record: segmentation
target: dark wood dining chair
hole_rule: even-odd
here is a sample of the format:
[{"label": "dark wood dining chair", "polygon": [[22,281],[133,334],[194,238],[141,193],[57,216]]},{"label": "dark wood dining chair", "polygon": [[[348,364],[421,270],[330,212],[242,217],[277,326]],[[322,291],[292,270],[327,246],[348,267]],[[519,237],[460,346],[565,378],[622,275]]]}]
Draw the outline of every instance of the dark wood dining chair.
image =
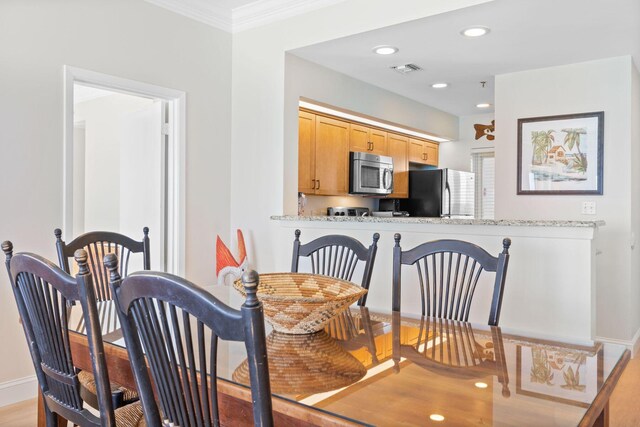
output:
[{"label": "dark wood dining chair", "polygon": [[[123,279],[119,276],[118,259],[113,253],[105,256],[105,264],[110,272],[114,296],[127,348],[138,387],[147,425],[158,426],[161,418],[166,425],[178,425],[182,427],[215,426],[234,423],[233,419],[220,420],[218,405],[217,378],[217,352],[219,339],[244,342],[248,356],[254,423],[257,427],[273,425],[263,308],[256,295],[259,279],[256,271],[246,272],[242,278],[247,297],[240,310],[230,308],[206,291],[190,282],[174,275],[156,272],[136,272]],[[156,396],[150,382],[155,384]]]},{"label": "dark wood dining chair", "polygon": [[[377,249],[377,243],[380,237],[379,233],[374,233],[372,244],[367,248],[357,240],[351,237],[343,235],[326,235],[305,244],[301,244],[300,239],[301,231],[296,229],[293,250],[291,272],[299,272],[299,265],[300,257],[309,257],[311,262],[311,273],[329,276],[354,282],[353,275],[360,260],[364,262],[364,269],[360,283],[363,288],[369,290]],[[368,293],[362,296],[358,301],[358,306],[365,306]]]},{"label": "dark wood dining chair", "polygon": [[[142,405],[135,403],[122,407],[115,411],[112,403],[103,345],[100,330],[92,277],[87,265],[88,254],[82,249],[77,252],[75,258],[80,268],[75,279],[47,260],[35,254],[19,253],[14,256],[12,242],[6,241],[1,245],[6,257],[6,265],[15,298],[43,399],[47,427],[58,427],[58,415],[79,426],[116,426],[120,427],[137,426],[142,417]],[[84,407],[78,376],[71,353],[66,307],[68,302],[80,302],[87,327],[86,331],[95,379],[100,412],[98,417]]]},{"label": "dark wood dining chair", "polygon": [[[62,240],[62,232],[59,228],[54,230],[59,265],[65,272],[72,274],[70,261],[78,249],[84,249],[88,255],[88,267],[92,274],[99,315],[99,322],[103,335],[109,334],[119,330],[120,326],[113,302],[109,280],[109,274],[102,261],[105,255],[109,253],[114,253],[122,260],[120,266],[120,273],[124,278],[128,273],[132,255],[142,257],[142,269],[150,270],[150,250],[149,231],[148,227],[143,227],[143,240],[136,241],[129,237],[118,233],[105,231],[94,231],[83,234],[68,243]],[[98,403],[94,379],[91,373],[84,371],[79,373],[82,398],[91,406],[98,408]],[[112,399],[116,408],[134,401],[138,399],[137,391],[113,382],[112,387]],[[85,331],[84,318],[81,316],[77,325],[72,325],[72,329],[82,333]]]},{"label": "dark wood dining chair", "polygon": [[472,243],[458,240],[439,240],[424,243],[404,252],[400,246],[401,234],[394,234],[395,244],[393,255],[393,274],[392,307],[393,311],[401,312],[401,299],[402,265],[416,265],[423,316],[439,317],[456,320],[467,321],[478,281],[483,271],[495,272],[495,279],[493,287],[493,294],[488,324],[498,326],[509,258],[508,250],[512,241],[508,238],[503,239],[503,251],[495,258],[482,248]]},{"label": "dark wood dining chair", "polygon": [[72,271],[69,261],[73,257],[76,250],[83,249],[89,254],[88,266],[94,277],[95,294],[98,301],[112,300],[111,291],[109,284],[109,274],[103,264],[103,257],[109,253],[115,254],[120,261],[120,275],[125,278],[129,272],[129,265],[132,254],[140,254],[142,258],[142,267],[145,271],[150,269],[150,244],[148,227],[143,227],[143,238],[140,242],[119,233],[104,231],[96,231],[88,232],[77,237],[67,244],[62,239],[62,232],[59,228],[54,230],[59,264],[64,271],[71,275]]}]

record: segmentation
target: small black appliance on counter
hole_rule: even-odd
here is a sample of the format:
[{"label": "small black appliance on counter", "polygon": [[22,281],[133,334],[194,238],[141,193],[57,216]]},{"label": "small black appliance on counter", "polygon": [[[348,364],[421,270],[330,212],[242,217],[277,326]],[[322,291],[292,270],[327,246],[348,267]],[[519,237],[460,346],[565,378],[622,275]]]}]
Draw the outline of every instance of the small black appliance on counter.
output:
[{"label": "small black appliance on counter", "polygon": [[330,216],[369,216],[370,212],[369,208],[363,207],[328,207],[327,210],[327,215]]}]

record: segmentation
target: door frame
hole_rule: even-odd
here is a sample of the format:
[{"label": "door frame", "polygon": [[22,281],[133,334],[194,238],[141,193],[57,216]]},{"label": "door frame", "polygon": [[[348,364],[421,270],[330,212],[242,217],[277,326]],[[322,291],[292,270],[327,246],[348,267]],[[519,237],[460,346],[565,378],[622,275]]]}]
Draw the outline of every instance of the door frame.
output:
[{"label": "door frame", "polygon": [[168,169],[166,208],[166,262],[167,272],[183,276],[185,272],[185,231],[186,205],[185,201],[186,189],[186,92],[83,69],[64,64],[63,69],[64,110],[63,182],[63,237],[67,240],[72,239],[73,219],[73,140],[74,118],[74,83],[94,85],[114,91],[161,99],[168,103],[171,114],[167,133],[169,137],[168,158]]}]

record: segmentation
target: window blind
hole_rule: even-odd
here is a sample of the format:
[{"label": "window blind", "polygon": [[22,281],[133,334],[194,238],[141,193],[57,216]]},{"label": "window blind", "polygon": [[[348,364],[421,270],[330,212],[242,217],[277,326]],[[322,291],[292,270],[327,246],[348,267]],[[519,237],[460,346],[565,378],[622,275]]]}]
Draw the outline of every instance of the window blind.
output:
[{"label": "window blind", "polygon": [[472,171],[476,174],[475,189],[475,207],[474,211],[475,218],[482,219],[494,219],[494,199],[495,177],[495,159],[494,152],[479,152],[471,154]]}]

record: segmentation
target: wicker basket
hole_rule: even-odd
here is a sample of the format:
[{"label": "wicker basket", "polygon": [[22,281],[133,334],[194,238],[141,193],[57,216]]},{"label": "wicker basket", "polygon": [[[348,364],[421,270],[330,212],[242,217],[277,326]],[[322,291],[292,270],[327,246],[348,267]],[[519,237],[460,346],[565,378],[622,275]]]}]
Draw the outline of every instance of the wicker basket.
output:
[{"label": "wicker basket", "polygon": [[[296,273],[273,273],[260,275],[260,281],[257,294],[263,305],[265,317],[277,332],[293,334],[305,334],[312,333],[322,330],[326,323],[339,313],[346,309],[368,291],[348,281],[319,275]],[[245,295],[242,281],[238,280],[233,285],[241,294]]]},{"label": "wicker basket", "polygon": [[[348,386],[363,378],[366,373],[366,368],[353,356],[346,351],[332,338],[328,336],[326,332],[322,331],[314,334],[299,335],[285,334],[274,332],[267,337],[268,364],[271,389],[273,393],[288,395],[312,394],[326,392]],[[236,369],[231,376],[234,381],[244,384],[249,384],[248,362],[244,360]]]}]

